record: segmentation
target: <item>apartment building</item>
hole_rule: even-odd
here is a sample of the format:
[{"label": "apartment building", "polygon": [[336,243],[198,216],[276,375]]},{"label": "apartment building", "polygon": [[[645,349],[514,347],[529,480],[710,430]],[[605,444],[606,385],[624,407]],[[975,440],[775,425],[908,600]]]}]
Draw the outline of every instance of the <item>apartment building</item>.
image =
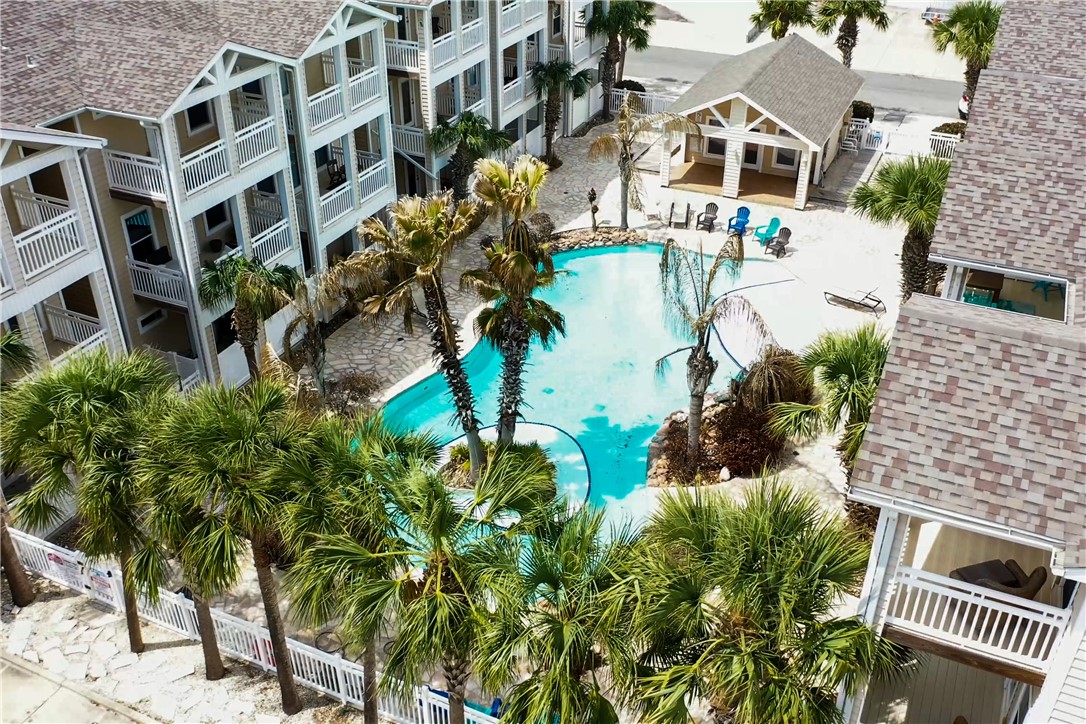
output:
[{"label": "apartment building", "polygon": [[931,252],[948,270],[941,297],[915,296],[902,308],[864,447],[852,477],[849,498],[881,508],[859,612],[886,637],[922,653],[919,666],[902,680],[873,682],[845,708],[852,722],[1081,722],[1086,720],[1086,279],[1086,242],[1082,230],[1086,184],[1086,96],[1086,50],[1059,41],[1086,32],[1086,8],[1073,0],[1007,1],[989,68],[982,73],[965,140],[956,151]]},{"label": "apartment building", "polygon": [[0,122],[0,193],[4,222],[0,229],[0,302],[3,332],[18,331],[35,352],[39,362],[61,365],[72,353],[103,347],[117,352],[124,349],[121,327],[111,291],[102,245],[95,227],[88,189],[80,161],[81,154],[102,148],[103,140],[59,131],[23,126]]}]

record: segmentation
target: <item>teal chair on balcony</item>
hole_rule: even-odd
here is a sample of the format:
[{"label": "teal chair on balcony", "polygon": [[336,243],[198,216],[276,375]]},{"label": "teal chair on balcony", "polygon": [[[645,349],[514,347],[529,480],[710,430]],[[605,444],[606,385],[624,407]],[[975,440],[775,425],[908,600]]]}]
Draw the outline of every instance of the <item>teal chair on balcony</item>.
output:
[{"label": "teal chair on balcony", "polygon": [[754,235],[762,246],[765,246],[768,241],[775,237],[780,227],[780,219],[774,216],[767,225],[757,226],[754,231]]}]

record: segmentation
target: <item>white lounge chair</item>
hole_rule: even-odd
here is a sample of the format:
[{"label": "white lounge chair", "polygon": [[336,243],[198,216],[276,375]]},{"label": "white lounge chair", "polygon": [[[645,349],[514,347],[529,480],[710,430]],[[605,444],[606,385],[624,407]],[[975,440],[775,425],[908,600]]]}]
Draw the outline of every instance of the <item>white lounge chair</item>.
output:
[{"label": "white lounge chair", "polygon": [[870,291],[856,290],[849,290],[841,288],[832,288],[824,292],[824,297],[828,303],[859,308],[873,312],[877,317],[886,311],[886,307],[883,301],[874,294],[875,289]]}]

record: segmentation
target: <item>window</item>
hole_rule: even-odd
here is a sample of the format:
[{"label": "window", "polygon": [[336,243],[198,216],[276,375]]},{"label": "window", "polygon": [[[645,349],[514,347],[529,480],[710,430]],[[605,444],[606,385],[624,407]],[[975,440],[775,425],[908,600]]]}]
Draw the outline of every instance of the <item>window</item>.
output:
[{"label": "window", "polygon": [[317,149],[314,153],[315,162],[317,169],[328,165],[330,155],[330,146],[324,146]]},{"label": "window", "polygon": [[[722,138],[714,138],[708,137],[705,142],[705,155],[716,156],[722,157],[726,155],[726,140]],[[723,127],[721,122],[714,116],[707,118],[707,124],[716,127]]]},{"label": "window", "polygon": [[236,342],[237,338],[232,319],[232,310],[213,321],[212,326],[217,354],[220,354]]},{"label": "window", "polygon": [[156,308],[150,312],[137,318],[137,326],[140,333],[143,334],[164,322],[168,316],[163,308]]},{"label": "window", "polygon": [[137,261],[151,262],[157,245],[153,223],[151,217],[150,209],[145,207],[121,217],[128,245],[129,257]]},{"label": "window", "polygon": [[[774,153],[773,166],[777,168],[794,169],[798,167],[799,150],[787,148],[776,148]],[[777,134],[779,136],[789,138],[794,138],[793,134],[784,129],[778,129]]]},{"label": "window", "polygon": [[277,187],[276,178],[274,175],[266,178],[256,183],[256,189],[261,192],[273,195],[277,193]]},{"label": "window", "polygon": [[203,214],[206,233],[210,235],[223,228],[231,223],[231,217],[228,202],[223,202],[210,208]]},{"label": "window", "polygon": [[245,84],[241,87],[241,91],[245,93],[259,96],[263,96],[262,81],[258,79]]},{"label": "window", "polygon": [[214,125],[214,115],[212,110],[210,101],[207,101],[190,107],[185,110],[185,117],[189,135],[191,136],[210,128]]},{"label": "window", "polygon": [[[742,166],[755,169],[760,170],[762,162],[762,145],[751,143],[745,143],[744,148]],[[764,127],[760,126],[749,131],[759,133],[764,132]]]},{"label": "window", "polygon": [[413,122],[413,105],[411,87],[412,80],[408,79],[401,79],[399,86],[400,102],[400,125],[411,125]]},{"label": "window", "polygon": [[552,3],[551,28],[551,33],[552,37],[557,37],[561,35],[562,31],[562,6],[558,3]]}]

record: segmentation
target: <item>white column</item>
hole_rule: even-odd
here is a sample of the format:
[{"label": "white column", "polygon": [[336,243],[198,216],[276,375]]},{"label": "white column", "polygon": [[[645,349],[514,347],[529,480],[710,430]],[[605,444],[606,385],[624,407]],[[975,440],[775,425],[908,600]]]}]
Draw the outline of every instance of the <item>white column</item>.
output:
[{"label": "white column", "polygon": [[804,209],[807,201],[812,153],[810,150],[803,150],[801,154],[799,167],[794,205],[795,209],[800,210]]},{"label": "white column", "polygon": [[225,92],[214,97],[213,102],[220,134],[225,146],[229,167],[235,174],[240,169],[235,144],[235,132],[233,115],[229,100],[229,92]]},{"label": "white column", "polygon": [[661,151],[659,168],[660,186],[665,187],[669,186],[670,180],[670,164],[672,152],[674,145],[674,133],[665,133],[661,141]]},{"label": "white column", "polygon": [[942,298],[957,301],[961,300],[964,294],[967,271],[964,267],[952,265],[948,267],[946,276],[943,283]]}]

